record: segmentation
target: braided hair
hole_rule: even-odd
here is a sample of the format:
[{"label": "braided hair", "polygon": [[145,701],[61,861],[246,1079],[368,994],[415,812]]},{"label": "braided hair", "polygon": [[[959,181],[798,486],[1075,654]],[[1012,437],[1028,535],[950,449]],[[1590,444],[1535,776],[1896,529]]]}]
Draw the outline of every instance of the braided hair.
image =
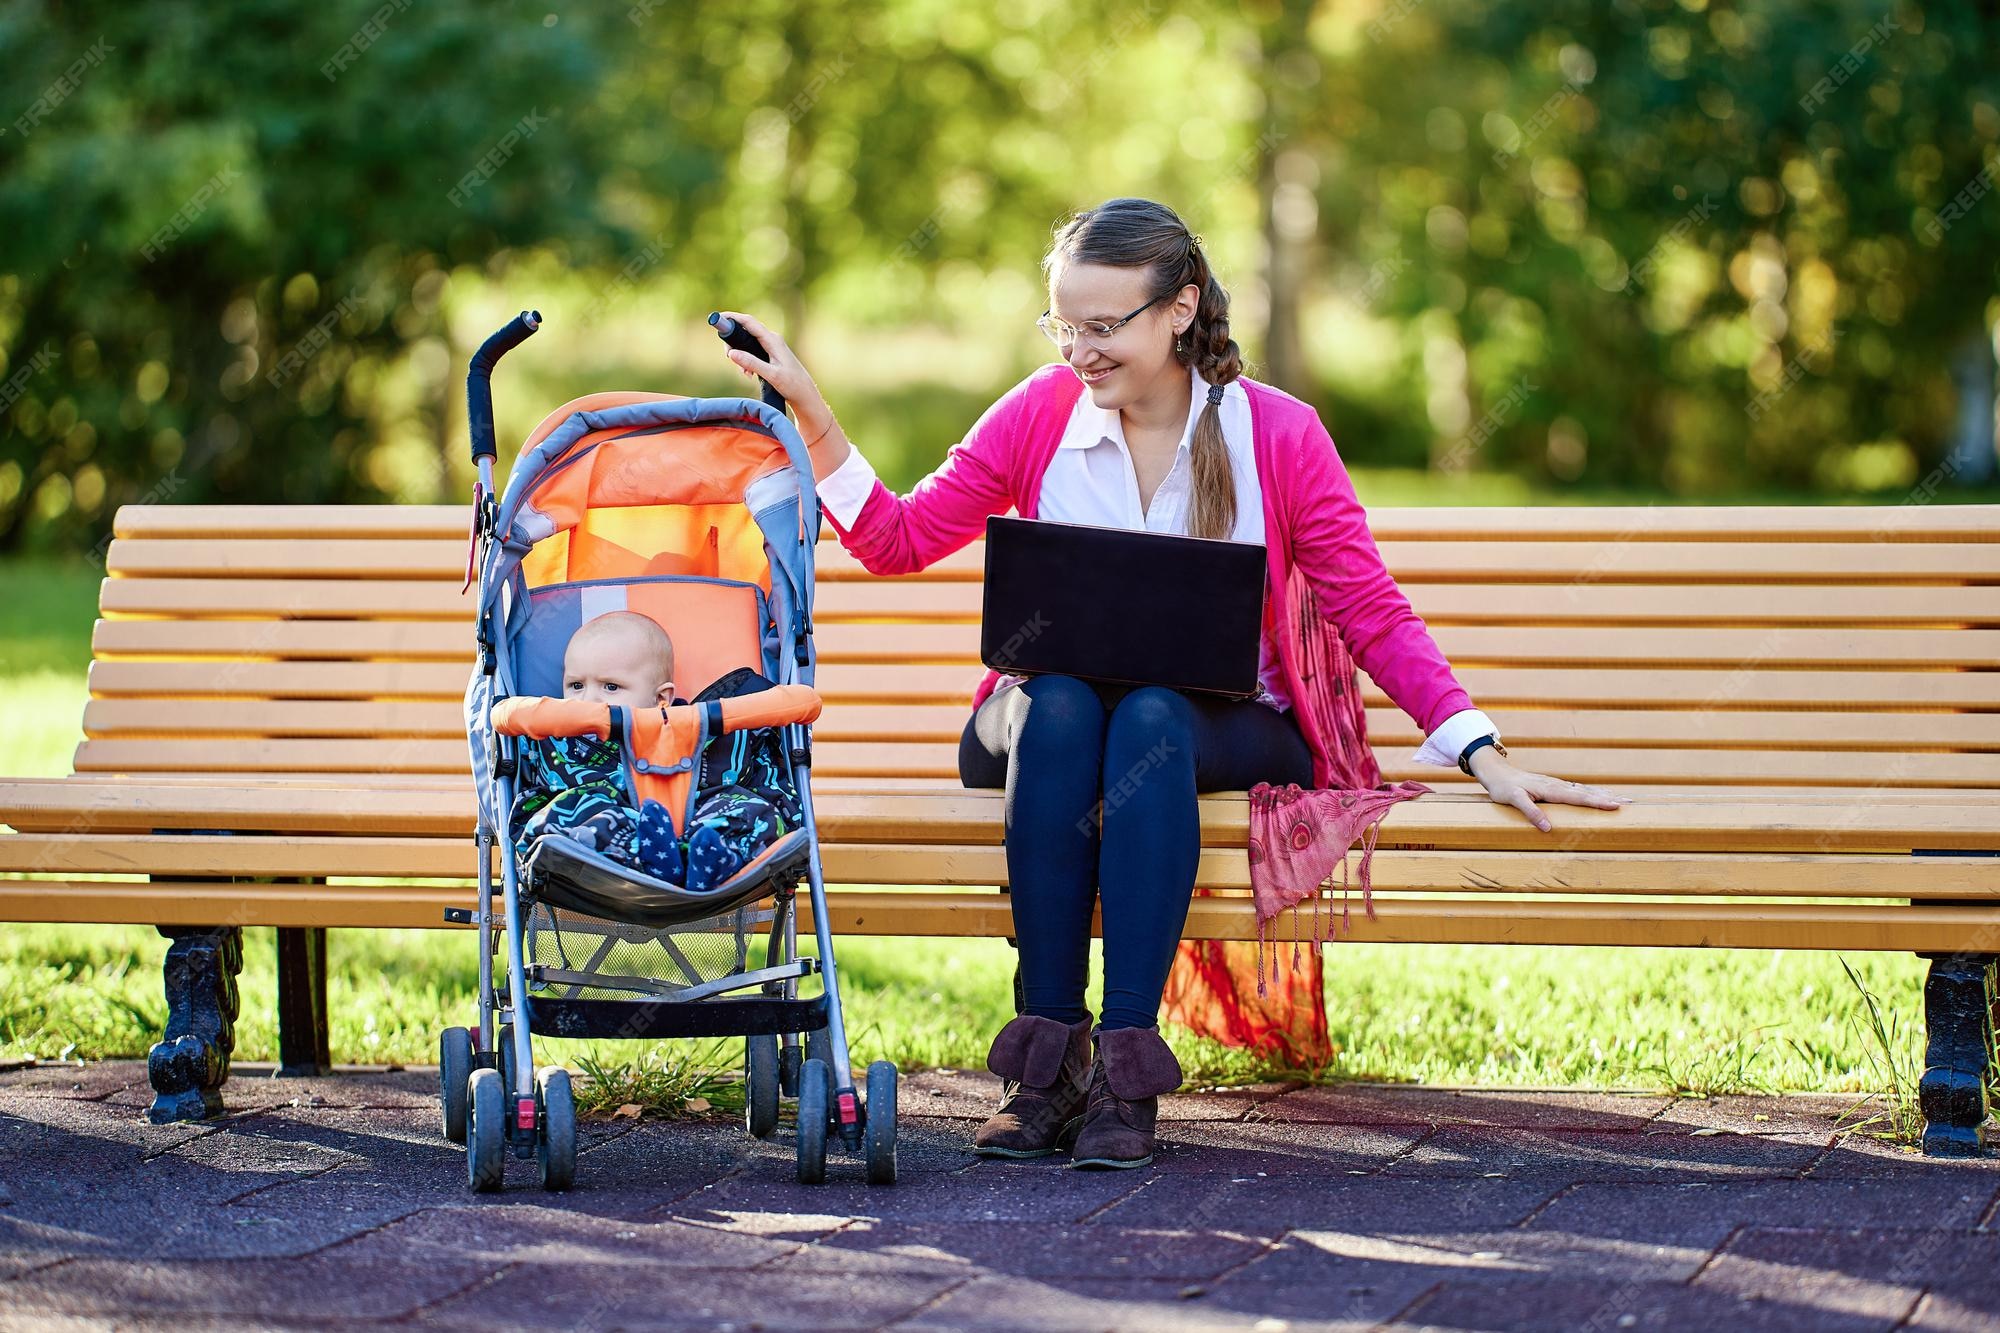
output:
[{"label": "braided hair", "polygon": [[1043,267],[1046,274],[1060,263],[1074,262],[1148,270],[1154,280],[1149,294],[1160,300],[1191,284],[1200,292],[1195,317],[1174,347],[1177,361],[1192,368],[1211,386],[1190,444],[1191,489],[1187,532],[1192,536],[1228,538],[1236,525],[1235,482],[1219,418],[1223,387],[1244,373],[1240,348],[1230,335],[1228,294],[1216,278],[1196,236],[1170,207],[1137,198],[1115,198],[1095,208],[1079,211],[1058,225]]}]

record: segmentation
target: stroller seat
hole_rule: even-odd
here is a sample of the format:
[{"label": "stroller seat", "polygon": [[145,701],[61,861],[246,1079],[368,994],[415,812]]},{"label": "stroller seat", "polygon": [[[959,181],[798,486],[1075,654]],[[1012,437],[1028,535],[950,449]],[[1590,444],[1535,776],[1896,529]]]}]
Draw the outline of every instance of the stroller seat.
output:
[{"label": "stroller seat", "polygon": [[659,930],[726,913],[749,902],[768,897],[780,887],[792,887],[805,872],[812,839],[803,828],[783,835],[727,880],[705,891],[694,891],[618,863],[556,832],[534,839],[522,859],[522,889],[528,899],[622,923]]}]

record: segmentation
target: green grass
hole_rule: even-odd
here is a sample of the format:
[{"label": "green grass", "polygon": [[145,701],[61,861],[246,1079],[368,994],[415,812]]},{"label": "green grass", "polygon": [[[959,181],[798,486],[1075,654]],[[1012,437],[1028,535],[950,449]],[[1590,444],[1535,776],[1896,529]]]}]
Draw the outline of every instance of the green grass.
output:
[{"label": "green grass", "polygon": [[84,561],[14,560],[0,564],[0,584],[7,592],[0,600],[0,775],[48,777],[67,775],[72,752],[81,738],[80,723],[87,692],[86,673],[101,570]]},{"label": "green grass", "polygon": [[[45,671],[82,677],[90,656],[90,639],[103,569],[81,558],[65,560],[15,558],[0,562],[0,584],[7,592],[0,600],[0,689],[10,692],[15,679]],[[7,713],[16,711],[10,701]]]},{"label": "green grass", "polygon": [[[1880,1090],[1883,1053],[1838,955],[1740,951],[1342,945],[1327,950],[1330,1026],[1339,1051],[1327,1077],[1454,1084],[1662,1089],[1683,1093]],[[165,1023],[158,968],[166,946],[153,930],[132,927],[11,926],[0,930],[0,1054],[95,1058],[142,1055]],[[1011,952],[1002,941],[841,940],[839,960],[856,1059],[892,1058],[905,1067],[979,1067],[991,1036],[1010,1014]],[[334,1058],[356,1063],[433,1063],[438,1029],[467,1019],[477,964],[469,937],[453,931],[341,931],[330,937],[330,1003]],[[1913,956],[1847,955],[1859,978],[1901,1022],[1895,1029],[1896,1061],[1906,1067],[1918,1048],[1921,965]],[[237,1031],[239,1059],[270,1059],[275,1055],[273,933],[250,930],[240,987],[246,999]],[[1269,1074],[1236,1051],[1175,1035],[1189,1077],[1200,1083],[1239,1081]],[[552,1056],[581,1068],[587,1060],[647,1085],[646,1049],[633,1043],[549,1043]],[[734,1064],[741,1047],[724,1042],[716,1063]],[[685,1047],[651,1055],[655,1064],[684,1058]]]},{"label": "green grass", "polygon": [[1861,1012],[1853,1017],[1852,1025],[1863,1038],[1871,1068],[1871,1085],[1883,1094],[1870,1110],[1857,1109],[1842,1119],[1847,1132],[1905,1143],[1920,1142],[1924,1122],[1919,1100],[1919,1086],[1924,1064],[1918,1045],[1907,1036],[1910,1029],[1905,1013],[1886,1008],[1861,975],[1844,962],[1850,981],[1861,1000]]},{"label": "green grass", "polygon": [[27,675],[0,679],[0,774],[11,777],[60,777],[68,774],[74,750],[82,737],[80,724],[88,692],[84,676],[68,672],[38,671]]},{"label": "green grass", "polygon": [[737,1038],[716,1040],[650,1044],[636,1057],[627,1052],[586,1049],[570,1057],[580,1077],[575,1084],[577,1111],[584,1118],[732,1118],[744,1112],[746,1081],[729,1075],[729,1068],[740,1063],[742,1044]]}]

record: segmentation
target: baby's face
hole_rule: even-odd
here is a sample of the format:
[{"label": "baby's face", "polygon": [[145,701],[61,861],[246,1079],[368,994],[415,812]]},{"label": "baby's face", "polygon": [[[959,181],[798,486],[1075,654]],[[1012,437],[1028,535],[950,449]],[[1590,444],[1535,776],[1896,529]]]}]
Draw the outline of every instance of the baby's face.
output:
[{"label": "baby's face", "polygon": [[564,658],[564,693],[566,698],[643,708],[673,703],[673,680],[661,679],[658,658],[637,635],[622,634],[602,634],[572,643]]}]

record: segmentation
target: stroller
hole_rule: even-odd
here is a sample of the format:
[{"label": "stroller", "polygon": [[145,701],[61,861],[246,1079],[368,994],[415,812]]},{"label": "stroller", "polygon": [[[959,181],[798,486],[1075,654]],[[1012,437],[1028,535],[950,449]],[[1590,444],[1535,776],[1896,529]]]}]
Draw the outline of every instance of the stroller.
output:
[{"label": "stroller", "polygon": [[[780,397],[697,399],[645,392],[597,392],[558,407],[531,433],[499,495],[489,375],[499,359],[540,327],[540,313],[526,311],[486,341],[469,363],[468,416],[477,481],[467,582],[477,578],[477,658],[464,701],[477,801],[478,904],[446,913],[479,933],[478,1024],[444,1030],[439,1043],[443,1134],[465,1146],[472,1189],[500,1189],[506,1155],[535,1160],[543,1188],[565,1190],[575,1181],[578,1123],[568,1071],[534,1063],[534,1037],[637,1039],[743,1037],[747,1131],[763,1139],[777,1130],[781,1097],[796,1098],[797,1179],[822,1183],[830,1137],[864,1156],[870,1184],[895,1181],[897,1067],[885,1060],[868,1066],[863,1096],[857,1096],[838,989],[810,785],[810,732],[803,724],[720,735],[720,705],[705,713],[684,807],[749,766],[783,794],[796,824],[724,881],[696,891],[620,864],[559,833],[517,840],[516,791],[523,740],[495,732],[493,708],[510,695],[561,696],[564,646],[583,622],[615,609],[649,616],[676,641],[679,680],[707,685],[692,702],[706,704],[749,680],[812,685],[814,557],[820,519],[810,459]],[[612,729],[624,729],[628,796],[662,771],[633,750],[631,715],[613,708]],[[816,951],[798,950],[796,888],[808,883]],[[747,332],[711,316],[731,344],[763,355]],[[800,982],[817,975],[819,993],[801,997]]]}]

